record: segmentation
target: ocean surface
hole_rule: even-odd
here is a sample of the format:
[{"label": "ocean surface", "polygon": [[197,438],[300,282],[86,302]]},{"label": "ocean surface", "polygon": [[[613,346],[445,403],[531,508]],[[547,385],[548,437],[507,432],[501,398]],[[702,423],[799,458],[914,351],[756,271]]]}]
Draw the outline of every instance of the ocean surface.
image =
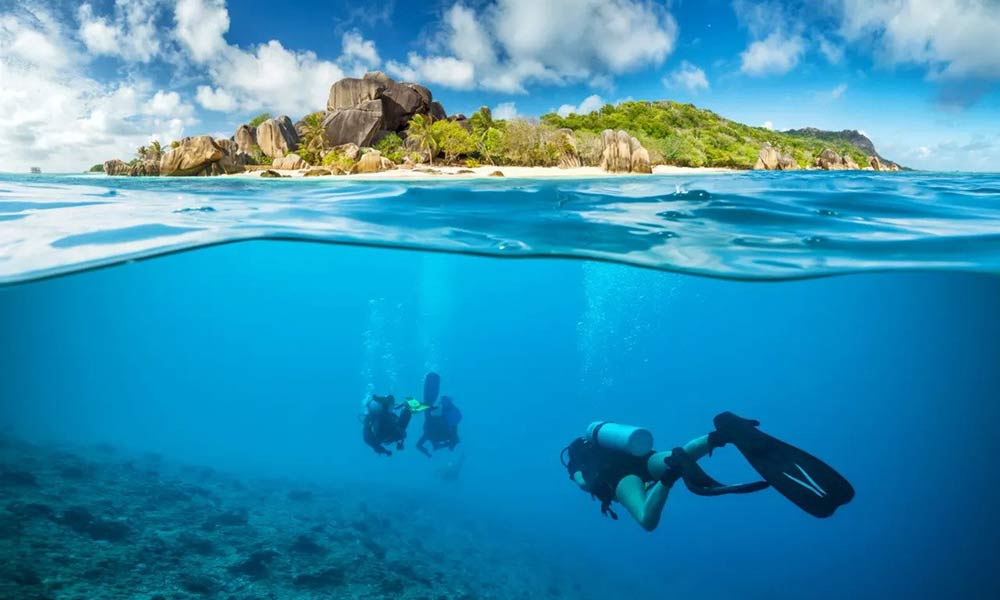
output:
[{"label": "ocean surface", "polygon": [[[507,599],[772,599],[997,598],[1000,503],[1000,175],[811,173],[809,172],[570,180],[292,181],[0,175],[0,599],[30,600]],[[814,519],[771,490],[744,496],[701,498],[676,485],[655,532],[645,532],[624,513],[614,522],[569,480],[558,454],[594,420],[610,420],[649,427],[662,450],[711,431],[713,415],[727,410],[758,419],[763,430],[820,456],[852,481],[857,497],[828,519]],[[378,457],[360,440],[363,403],[370,394],[418,395],[430,370],[464,413],[458,447],[427,458],[414,449],[423,418],[414,417],[405,449]],[[739,452],[727,446],[699,464],[724,483],[755,478]]]}]

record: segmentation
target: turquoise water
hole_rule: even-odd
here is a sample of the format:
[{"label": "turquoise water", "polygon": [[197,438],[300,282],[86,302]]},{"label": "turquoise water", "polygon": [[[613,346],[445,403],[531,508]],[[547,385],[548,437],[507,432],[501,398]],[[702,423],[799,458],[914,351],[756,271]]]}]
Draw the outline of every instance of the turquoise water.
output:
[{"label": "turquoise water", "polygon": [[890,269],[934,269],[996,272],[1000,263],[1000,176],[989,174],[902,174],[801,172],[560,180],[437,180],[425,182],[330,180],[265,181],[248,179],[112,178],[101,176],[0,176],[0,282],[11,282],[228,241],[268,238],[322,241],[515,257],[556,256],[597,259],[681,272],[744,279],[777,279]]},{"label": "turquoise water", "polygon": [[[865,175],[807,173],[536,182],[514,181],[412,183],[7,177],[0,183],[0,324],[0,598],[680,598],[995,598],[1000,491],[995,428],[1000,413],[1000,278],[996,277],[1000,177],[925,174]],[[745,497],[701,498],[675,487],[656,531],[647,534],[625,516],[615,523],[567,479],[558,452],[596,419],[647,425],[663,449],[710,431],[712,416],[725,409],[757,418],[765,430],[825,458],[852,481],[858,496],[828,520],[813,519],[770,490]],[[358,416],[368,393],[417,394],[430,369],[464,412],[459,447],[428,459],[414,450],[421,418],[414,418],[405,450],[380,458],[362,443]],[[734,483],[753,476],[736,451],[726,447],[702,463],[718,479]],[[298,243],[298,239],[351,242],[347,245]],[[499,261],[491,255],[551,257]],[[219,242],[256,237],[291,241]]]}]

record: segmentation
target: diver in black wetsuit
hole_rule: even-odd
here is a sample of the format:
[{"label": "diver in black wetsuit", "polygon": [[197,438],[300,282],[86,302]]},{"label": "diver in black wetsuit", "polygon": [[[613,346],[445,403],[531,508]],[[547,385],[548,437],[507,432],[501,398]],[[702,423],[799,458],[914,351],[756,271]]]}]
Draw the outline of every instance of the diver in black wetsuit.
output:
[{"label": "diver in black wetsuit", "polygon": [[[391,456],[392,452],[383,446],[395,442],[397,451],[403,449],[407,428],[412,416],[411,406],[405,404],[396,408],[394,395],[382,396],[373,395],[366,405],[366,410],[363,420],[363,440],[368,445],[379,455]],[[393,412],[398,408],[399,412]]]},{"label": "diver in black wetsuit", "polygon": [[[563,462],[572,481],[601,502],[602,513],[617,520],[617,515],[611,508],[611,502],[619,502],[644,529],[651,531],[657,527],[671,487],[680,479],[692,493],[704,496],[754,492],[772,487],[807,513],[820,518],[830,517],[837,508],[851,501],[855,492],[850,483],[834,469],[816,457],[758,430],[758,421],[741,418],[729,411],[714,417],[715,430],[669,452],[652,451],[652,437],[648,430],[606,422],[592,423],[587,435],[574,440],[563,452]],[[696,462],[726,444],[734,445],[764,480],[729,486],[721,484],[706,474]]]},{"label": "diver in black wetsuit", "polygon": [[447,448],[453,452],[459,440],[457,428],[462,418],[461,412],[450,397],[442,395],[440,404],[431,407],[425,414],[423,433],[416,445],[417,449],[430,458],[432,453],[425,447],[425,442],[430,442],[434,451]]}]

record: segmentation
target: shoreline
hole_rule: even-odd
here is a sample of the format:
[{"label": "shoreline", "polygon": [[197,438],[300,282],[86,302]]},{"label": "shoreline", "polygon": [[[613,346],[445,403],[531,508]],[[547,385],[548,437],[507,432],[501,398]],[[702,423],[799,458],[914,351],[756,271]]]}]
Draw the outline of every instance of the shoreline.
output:
[{"label": "shoreline", "polygon": [[[473,168],[449,166],[434,167],[423,166],[417,169],[393,169],[379,172],[347,175],[330,175],[312,176],[307,179],[326,180],[356,180],[403,181],[505,179],[574,179],[628,177],[643,177],[645,174],[629,173],[611,173],[596,167],[561,168],[557,167],[491,166],[482,166]],[[664,165],[653,166],[653,175],[711,175],[744,172],[736,169],[701,167],[683,167]],[[261,173],[268,169],[262,169],[233,174],[218,176],[224,178],[237,178],[270,179],[261,177]],[[273,179],[306,178],[305,173],[311,169],[277,170],[283,177]],[[503,177],[490,175],[497,171],[503,172]]]}]

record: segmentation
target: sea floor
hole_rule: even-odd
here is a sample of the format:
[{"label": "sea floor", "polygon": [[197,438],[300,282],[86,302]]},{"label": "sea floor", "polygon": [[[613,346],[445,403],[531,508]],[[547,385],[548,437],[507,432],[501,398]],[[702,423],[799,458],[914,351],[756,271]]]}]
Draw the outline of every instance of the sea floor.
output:
[{"label": "sea floor", "polygon": [[0,600],[102,600],[106,599],[175,600],[210,598],[237,600],[341,598],[421,600],[608,597],[611,588],[600,589],[592,575],[584,591],[570,570],[537,550],[538,542],[461,507],[436,508],[409,491],[345,485],[341,488],[273,480],[240,478],[208,468],[174,463],[155,454],[131,454],[107,445],[80,447],[45,446],[0,437]]}]

